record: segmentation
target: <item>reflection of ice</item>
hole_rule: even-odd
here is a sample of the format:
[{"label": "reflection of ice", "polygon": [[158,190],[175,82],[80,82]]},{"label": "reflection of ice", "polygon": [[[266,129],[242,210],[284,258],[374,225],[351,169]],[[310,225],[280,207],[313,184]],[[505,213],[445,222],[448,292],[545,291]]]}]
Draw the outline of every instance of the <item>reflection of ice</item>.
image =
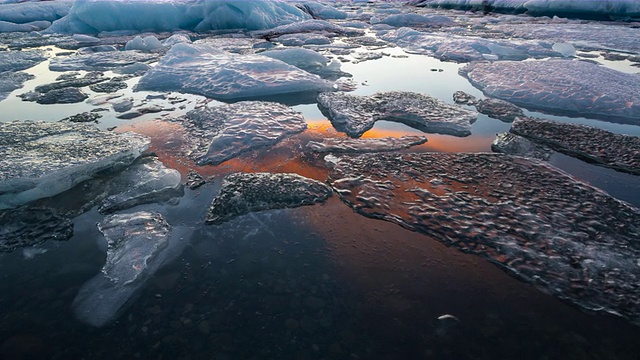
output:
[{"label": "reflection of ice", "polygon": [[126,304],[142,287],[151,275],[157,271],[162,265],[171,260],[181,253],[186,243],[186,239],[190,231],[181,227],[171,229],[169,225],[159,213],[139,212],[131,214],[120,214],[109,216],[98,225],[108,241],[107,259],[102,272],[83,285],[73,303],[73,310],[79,320],[94,326],[100,327],[115,319],[124,308]]}]

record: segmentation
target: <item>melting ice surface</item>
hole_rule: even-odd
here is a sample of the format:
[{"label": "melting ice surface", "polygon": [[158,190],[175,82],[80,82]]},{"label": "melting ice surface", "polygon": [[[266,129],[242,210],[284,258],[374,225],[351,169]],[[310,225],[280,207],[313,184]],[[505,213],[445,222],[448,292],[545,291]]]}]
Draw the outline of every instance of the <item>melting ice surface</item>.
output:
[{"label": "melting ice surface", "polygon": [[[23,351],[42,351],[28,358],[213,358],[506,359],[516,354],[539,359],[636,359],[638,351],[638,316],[638,185],[637,100],[638,30],[633,22],[599,22],[448,11],[399,3],[227,1],[76,1],[35,2],[0,6],[0,30],[30,30],[54,24],[46,32],[0,33],[0,127],[28,126],[34,140],[6,132],[0,175],[26,171],[7,196],[11,209],[0,210],[0,358],[22,356]],[[120,162],[108,157],[130,129],[150,138]],[[529,283],[580,307],[622,315],[626,319],[583,314],[532,287]],[[75,173],[66,168],[74,154],[95,155],[90,161],[106,165],[93,172],[83,162]],[[14,196],[24,182],[51,191],[39,199]],[[46,120],[61,132],[50,134],[25,120]],[[101,328],[90,330],[68,318],[70,307],[80,321]],[[91,147],[81,135],[86,133],[105,142]],[[488,260],[524,281],[516,281],[484,261]],[[532,110],[573,115],[581,118],[546,115]],[[27,146],[42,150],[27,160]],[[473,153],[492,150],[518,156]],[[396,225],[369,219],[359,214],[389,220]],[[457,71],[470,61],[466,78]],[[45,181],[59,172],[65,181]],[[327,175],[344,204],[327,184]]]}]

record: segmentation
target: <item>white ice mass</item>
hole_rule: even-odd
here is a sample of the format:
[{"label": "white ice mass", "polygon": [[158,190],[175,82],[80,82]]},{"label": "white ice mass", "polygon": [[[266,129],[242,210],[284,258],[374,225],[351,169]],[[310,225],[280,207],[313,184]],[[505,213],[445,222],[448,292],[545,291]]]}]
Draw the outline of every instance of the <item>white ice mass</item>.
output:
[{"label": "white ice mass", "polygon": [[255,98],[276,95],[313,92],[332,91],[332,83],[282,61],[259,55],[238,55],[219,50],[215,47],[205,44],[198,45],[181,43],[173,46],[157,65],[143,76],[137,85],[136,90],[164,91],[176,91],[197,94],[220,100],[229,100]]}]

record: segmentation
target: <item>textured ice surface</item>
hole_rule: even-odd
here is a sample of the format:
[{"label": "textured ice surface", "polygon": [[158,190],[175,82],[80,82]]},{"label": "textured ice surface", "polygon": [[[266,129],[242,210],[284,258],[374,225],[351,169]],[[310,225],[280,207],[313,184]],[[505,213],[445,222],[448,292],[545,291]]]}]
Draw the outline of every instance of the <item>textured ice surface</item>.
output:
[{"label": "textured ice surface", "polygon": [[628,52],[640,53],[640,44],[637,40],[640,36],[640,29],[636,27],[626,26],[623,24],[611,24],[591,22],[587,23],[574,22],[564,23],[529,23],[528,22],[515,24],[496,24],[491,26],[491,29],[497,30],[503,32],[509,36],[526,39],[537,39],[545,41],[550,41],[570,43],[562,46],[567,49],[554,49],[566,56],[565,52],[571,53],[571,49],[566,45],[572,45],[580,49],[613,49]]},{"label": "textured ice surface", "polygon": [[43,52],[38,50],[32,50],[30,51],[0,51],[0,73],[5,72],[12,72],[27,69],[34,66],[43,61],[47,58]]},{"label": "textured ice surface", "polygon": [[80,78],[72,77],[68,78],[66,77],[59,81],[52,83],[45,84],[39,85],[35,87],[34,91],[38,93],[46,93],[52,90],[61,89],[71,87],[75,87],[79,88],[95,84],[101,82],[105,81],[109,78],[104,77],[99,73],[89,73],[84,76]]},{"label": "textured ice surface", "polygon": [[[51,90],[43,94],[40,94],[35,97],[35,101],[40,104],[65,104],[78,103],[84,101],[89,97],[85,93],[78,89],[74,87],[65,87],[67,88],[55,89]],[[28,100],[33,99],[28,96],[23,99]]]},{"label": "textured ice surface", "polygon": [[148,140],[140,136],[132,134],[118,134],[102,131],[90,125],[70,123],[24,122],[15,122],[0,123],[0,209],[11,208],[39,198],[52,196],[66,190],[104,170],[130,164],[148,145]]},{"label": "textured ice surface", "polygon": [[102,213],[108,213],[129,208],[143,203],[156,202],[170,199],[182,195],[181,175],[177,170],[166,168],[161,162],[154,158],[145,158],[125,170],[109,183],[108,188],[110,188],[109,192],[113,194],[105,199],[97,210]]},{"label": "textured ice surface", "polygon": [[137,1],[118,1],[84,0],[75,3],[66,17],[55,22],[47,31],[65,33],[96,33],[127,30],[140,32],[147,31],[158,32],[173,31],[181,29],[195,31],[219,30],[228,29],[246,29],[253,30],[271,28],[275,26],[308,19],[310,16],[293,5],[278,1],[227,1],[221,0],[167,1],[159,0]]},{"label": "textured ice surface", "polygon": [[616,19],[621,18],[636,18],[640,17],[640,4],[635,0],[483,0],[411,0],[410,3],[420,6],[436,6],[450,8],[458,8],[468,10],[476,10],[514,12],[516,13],[525,12],[532,15],[552,15],[578,17],[583,16],[600,18],[604,16]]},{"label": "textured ice surface", "polygon": [[210,224],[219,224],[241,215],[264,210],[296,207],[323,202],[332,194],[331,189],[326,185],[318,181],[295,174],[254,173],[235,173],[225,177],[219,195],[214,199],[208,212],[206,222]]},{"label": "textured ice surface", "polygon": [[502,99],[527,108],[565,115],[601,118],[606,121],[615,121],[640,125],[640,75],[628,74],[583,61],[557,60],[519,62],[505,61],[490,63],[473,63],[460,70],[473,85],[483,91],[486,95]]},{"label": "textured ice surface", "polygon": [[306,12],[310,14],[313,18],[318,19],[345,19],[349,16],[347,13],[339,10],[329,5],[323,4],[313,1],[304,1],[306,2],[301,2],[299,6]]},{"label": "textured ice surface", "polygon": [[331,78],[337,78],[346,74],[340,70],[340,62],[336,61],[333,62],[324,56],[315,51],[301,48],[297,48],[295,49],[288,49],[272,50],[261,52],[260,55],[270,57],[284,62],[297,67],[308,72],[324,77]]},{"label": "textured ice surface", "polygon": [[538,119],[523,117],[516,119],[512,126],[511,132],[550,147],[557,151],[600,165],[633,174],[640,175],[640,137],[617,134],[589,126]]},{"label": "textured ice surface", "polygon": [[431,32],[427,33],[404,27],[396,30],[379,33],[381,39],[397,44],[408,52],[433,56],[445,61],[467,62],[477,60],[493,59],[508,60],[523,60],[529,58],[558,57],[562,54],[543,46],[538,42],[530,40],[511,40],[491,39],[469,36],[462,36],[450,33]]},{"label": "textured ice surface", "polygon": [[380,21],[380,23],[390,25],[396,27],[428,27],[451,26],[455,24],[453,20],[445,16],[439,15],[424,15],[408,13],[406,14],[395,14],[387,17]]},{"label": "textured ice surface", "polygon": [[24,81],[30,80],[34,78],[34,76],[23,72],[10,72],[9,71],[0,73],[0,101],[4,100],[12,91],[17,89],[22,88]]},{"label": "textured ice surface", "polygon": [[280,36],[271,40],[280,42],[283,46],[292,46],[315,45],[325,45],[331,43],[331,39],[326,36],[320,34],[308,33],[302,33],[298,34],[288,34]]},{"label": "textured ice surface", "polygon": [[19,248],[30,247],[44,242],[50,240],[64,241],[70,239],[73,234],[73,224],[71,220],[61,216],[53,210],[45,208],[36,208],[22,207],[22,208],[6,210],[0,210],[0,252],[10,252]]},{"label": "textured ice surface", "polygon": [[83,285],[73,302],[73,311],[78,319],[93,326],[100,327],[115,319],[127,302],[157,268],[161,259],[160,253],[168,246],[171,228],[160,213],[137,212],[130,214],[119,214],[108,216],[98,225],[99,229],[104,235],[108,244],[106,262],[102,269],[102,273],[96,276]]},{"label": "textured ice surface", "polygon": [[138,90],[167,91],[176,91],[203,95],[214,99],[227,100],[257,98],[284,94],[328,91],[332,90],[332,83],[312,74],[278,60],[264,56],[254,55],[237,55],[218,50],[212,46],[203,44],[199,45],[185,44],[181,43],[174,46],[155,67],[146,73],[140,80],[136,88]]},{"label": "textured ice surface", "polygon": [[363,215],[393,222],[409,229],[429,235],[450,246],[483,256],[521,279],[532,282],[555,295],[588,309],[601,310],[625,316],[635,323],[640,323],[640,268],[637,263],[640,253],[640,210],[614,198],[543,163],[500,154],[423,153],[419,154],[377,154],[341,159],[333,168],[329,181],[343,200]]},{"label": "textured ice surface", "polygon": [[409,135],[398,138],[393,137],[379,138],[356,139],[342,138],[327,138],[319,142],[311,141],[307,143],[307,147],[315,152],[323,153],[327,152],[344,153],[358,153],[391,151],[405,149],[418,145],[423,144],[427,142],[427,138],[423,136],[407,136]]},{"label": "textured ice surface", "polygon": [[462,104],[475,106],[478,111],[479,112],[493,118],[506,122],[512,122],[519,116],[523,116],[523,111],[518,107],[506,101],[492,98],[481,99],[479,100],[473,96],[462,91],[456,91],[453,96],[453,100],[458,104]]},{"label": "textured ice surface", "polygon": [[101,71],[110,70],[139,63],[155,61],[159,58],[159,54],[147,53],[131,50],[132,51],[102,52],[98,52],[90,54],[76,55],[65,57],[56,57],[52,59],[49,65],[49,69],[53,71],[77,71],[81,70],[92,71]]},{"label": "textured ice surface", "polygon": [[240,154],[257,148],[271,146],[288,136],[306,130],[307,126],[301,114],[284,105],[276,103],[247,101],[231,104],[194,110],[188,113],[186,117],[180,119],[187,132],[186,146],[190,157],[194,159],[199,165],[210,164],[217,165]]},{"label": "textured ice surface", "polygon": [[3,21],[18,24],[23,24],[38,21],[46,21],[51,22],[66,16],[74,1],[66,1],[52,1],[34,2],[14,4],[3,4],[0,8],[0,21]]},{"label": "textured ice surface", "polygon": [[369,96],[358,96],[341,93],[323,93],[319,95],[318,100],[319,107],[331,121],[335,128],[346,133],[352,137],[359,137],[374,126],[376,121],[383,120],[399,122],[426,132],[446,134],[457,136],[467,136],[471,134],[471,123],[475,121],[478,114],[456,105],[451,105],[430,96],[418,93],[393,91],[379,93]]},{"label": "textured ice surface", "polygon": [[554,151],[546,146],[534,142],[521,136],[511,133],[498,133],[492,143],[491,148],[493,152],[508,154],[543,160],[549,160]]},{"label": "textured ice surface", "polygon": [[312,19],[314,20],[307,20],[285,25],[279,26],[271,29],[258,31],[253,32],[254,36],[265,37],[269,37],[269,38],[287,34],[308,33],[327,33],[331,34],[353,36],[364,35],[364,31],[358,29],[345,27],[323,20]]}]

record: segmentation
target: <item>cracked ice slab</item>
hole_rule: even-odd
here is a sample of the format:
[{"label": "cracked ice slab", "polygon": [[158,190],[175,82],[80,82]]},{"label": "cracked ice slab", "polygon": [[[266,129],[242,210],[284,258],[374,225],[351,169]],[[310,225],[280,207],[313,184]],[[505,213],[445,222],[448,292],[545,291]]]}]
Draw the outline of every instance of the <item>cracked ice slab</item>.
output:
[{"label": "cracked ice slab", "polygon": [[640,268],[637,261],[640,257],[640,210],[601,191],[575,179],[545,163],[501,154],[422,153],[418,154],[369,154],[351,158],[345,157],[336,162],[329,178],[330,183],[343,201],[365,216],[386,220],[425,234],[462,251],[480,255],[521,279],[535,284],[544,290],[587,309],[604,311],[623,316],[640,325]]},{"label": "cracked ice slab", "polygon": [[91,178],[98,172],[131,164],[148,146],[149,142],[146,138],[131,133],[123,134],[102,131],[90,125],[70,123],[26,122],[13,121],[15,122],[0,123],[0,209],[12,208],[39,198],[49,197],[69,189],[83,181]]},{"label": "cracked ice slab", "polygon": [[256,99],[270,96],[297,93],[315,93],[333,90],[333,83],[281,61],[264,56],[247,54],[243,55],[228,53],[206,44],[196,45],[182,43],[173,46],[157,65],[146,73],[139,82],[135,90],[173,91],[196,94],[220,100]]},{"label": "cracked ice slab", "polygon": [[306,178],[296,174],[284,173],[236,173],[225,176],[219,195],[215,197],[207,214],[206,223],[211,224],[220,224],[241,215],[264,210],[298,207],[323,202],[332,195],[332,190],[326,185],[318,181]]},{"label": "cracked ice slab", "polygon": [[504,61],[489,63],[472,63],[459,70],[473,85],[481,90],[488,96],[495,97],[532,110],[538,110],[556,114],[585,117],[632,124],[640,124],[640,75],[628,74],[583,61],[559,60],[550,60],[546,61],[530,61],[522,62]]},{"label": "cracked ice slab", "polygon": [[163,258],[162,253],[167,249],[172,231],[170,226],[161,214],[142,211],[129,214],[116,214],[107,217],[98,224],[98,228],[104,235],[107,241],[107,251],[106,260],[101,272],[82,286],[73,302],[73,311],[78,319],[93,326],[100,327],[115,319],[129,300],[161,264]]},{"label": "cracked ice slab", "polygon": [[378,93],[370,96],[358,96],[341,93],[323,93],[318,96],[319,107],[330,120],[336,129],[346,133],[351,137],[357,138],[373,127],[376,121],[381,120],[399,122],[428,133],[438,133],[459,136],[467,136],[471,134],[471,125],[477,118],[477,113],[468,110],[456,105],[451,105],[428,95],[410,92],[391,91]]},{"label": "cracked ice slab", "polygon": [[519,117],[512,125],[511,132],[552,148],[557,151],[606,167],[633,174],[640,175],[640,137],[627,135],[616,134],[600,129],[589,126],[524,117]]},{"label": "cracked ice slab", "polygon": [[427,142],[427,138],[423,136],[407,136],[409,135],[398,138],[393,137],[379,138],[358,139],[340,138],[327,138],[319,142],[313,141],[309,141],[306,146],[312,151],[320,153],[332,152],[337,153],[356,153],[392,151],[411,148],[410,147],[423,144]]},{"label": "cracked ice slab", "polygon": [[217,165],[240,154],[257,148],[271,146],[289,136],[307,130],[307,125],[301,114],[282,104],[266,102],[245,101],[231,104],[193,110],[184,117],[177,120],[187,129],[186,144],[188,154],[197,164],[202,165],[208,164]]}]

